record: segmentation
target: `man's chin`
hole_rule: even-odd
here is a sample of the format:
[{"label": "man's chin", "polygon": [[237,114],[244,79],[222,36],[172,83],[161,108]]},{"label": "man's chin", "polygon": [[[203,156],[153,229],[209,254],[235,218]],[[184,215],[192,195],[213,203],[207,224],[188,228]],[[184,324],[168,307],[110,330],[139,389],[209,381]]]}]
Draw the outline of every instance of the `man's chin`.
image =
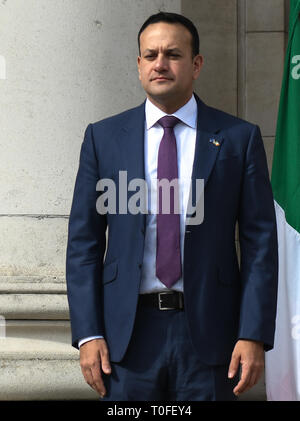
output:
[{"label": "man's chin", "polygon": [[149,96],[159,99],[168,98],[174,95],[174,90],[169,87],[165,86],[166,87],[159,87],[156,89],[152,89],[147,92]]}]

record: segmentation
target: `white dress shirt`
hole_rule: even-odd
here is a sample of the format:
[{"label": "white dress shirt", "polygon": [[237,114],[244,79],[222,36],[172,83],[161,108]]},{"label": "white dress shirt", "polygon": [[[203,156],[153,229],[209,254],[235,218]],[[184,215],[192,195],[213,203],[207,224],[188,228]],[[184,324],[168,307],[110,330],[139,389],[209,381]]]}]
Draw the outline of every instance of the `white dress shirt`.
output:
[{"label": "white dress shirt", "polygon": [[[145,141],[144,147],[145,155],[145,176],[148,187],[148,213],[146,216],[146,222],[145,241],[141,283],[140,290],[140,294],[164,291],[168,289],[155,275],[156,271],[156,199],[157,191],[156,187],[158,154],[159,146],[163,136],[164,129],[156,122],[166,114],[158,108],[147,99],[145,107],[145,133],[144,137]],[[180,236],[182,267],[183,265],[183,254],[186,214],[195,148],[197,119],[197,104],[193,95],[192,98],[181,108],[172,115],[178,118],[181,122],[174,127],[174,133],[176,138],[179,186],[180,216]],[[183,291],[183,280],[181,277],[171,288],[178,291]]]},{"label": "white dress shirt", "polygon": [[[145,177],[148,187],[148,213],[146,217],[145,243],[142,270],[142,276],[140,288],[140,293],[143,294],[163,291],[169,289],[155,276],[156,270],[156,193],[157,163],[159,146],[163,136],[164,129],[156,122],[167,114],[154,105],[151,101],[147,99],[145,105],[144,157],[145,159]],[[196,139],[197,117],[197,105],[194,94],[189,101],[172,115],[178,118],[181,122],[174,127],[174,133],[176,138],[178,166],[180,212],[180,232],[181,250],[182,268],[183,266],[183,255],[186,215],[191,180],[195,149]],[[172,286],[171,290],[183,291],[183,280],[182,277]],[[82,339],[79,343],[79,346],[90,340],[103,337],[101,336],[93,336]]]}]

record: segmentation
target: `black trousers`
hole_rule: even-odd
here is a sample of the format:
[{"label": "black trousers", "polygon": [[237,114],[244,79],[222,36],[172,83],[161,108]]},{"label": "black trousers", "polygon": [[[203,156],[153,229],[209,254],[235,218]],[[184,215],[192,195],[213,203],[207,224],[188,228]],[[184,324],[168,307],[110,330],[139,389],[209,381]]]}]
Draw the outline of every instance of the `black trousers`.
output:
[{"label": "black trousers", "polygon": [[180,310],[170,310],[162,311],[153,307],[148,307],[139,303],[134,330],[130,343],[124,358],[121,363],[112,363],[112,375],[103,375],[107,393],[103,400],[108,401],[228,401],[236,399],[233,390],[238,381],[238,375],[233,379],[228,379],[227,375],[230,362],[224,366],[207,366],[200,361],[193,347],[189,337],[185,312]]}]

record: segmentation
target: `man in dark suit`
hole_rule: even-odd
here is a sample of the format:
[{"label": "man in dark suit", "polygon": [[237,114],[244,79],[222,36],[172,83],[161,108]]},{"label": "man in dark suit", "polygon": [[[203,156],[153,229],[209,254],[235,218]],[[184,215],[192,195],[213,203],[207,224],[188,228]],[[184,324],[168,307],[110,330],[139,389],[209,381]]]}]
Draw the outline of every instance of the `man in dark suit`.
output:
[{"label": "man in dark suit", "polygon": [[[82,146],[70,217],[67,256],[67,282],[73,346],[80,347],[80,361],[83,374],[88,384],[107,400],[232,400],[256,384],[263,370],[264,352],[273,347],[277,292],[277,242],[275,217],[264,149],[259,127],[207,106],[193,92],[193,82],[198,78],[203,62],[199,49],[198,33],[191,21],[178,14],[160,13],[150,17],[143,25],[138,36],[140,52],[138,59],[139,78],[148,98],[142,105],[88,126]],[[120,211],[121,195],[126,190],[128,204],[134,197],[134,189],[127,187],[137,180],[145,180],[149,190],[144,196],[154,200],[146,202],[146,212]],[[111,180],[115,187],[115,202],[106,213],[97,205],[108,191],[99,187],[98,181]],[[162,212],[162,196],[157,196],[157,180],[176,181],[169,198],[170,210]],[[198,201],[196,211],[188,215],[188,199],[197,196],[196,180],[204,180],[204,193]],[[240,266],[238,262],[235,244],[236,224],[239,228]],[[196,213],[203,206],[204,219],[195,223]],[[126,183],[119,178],[126,173]]]}]

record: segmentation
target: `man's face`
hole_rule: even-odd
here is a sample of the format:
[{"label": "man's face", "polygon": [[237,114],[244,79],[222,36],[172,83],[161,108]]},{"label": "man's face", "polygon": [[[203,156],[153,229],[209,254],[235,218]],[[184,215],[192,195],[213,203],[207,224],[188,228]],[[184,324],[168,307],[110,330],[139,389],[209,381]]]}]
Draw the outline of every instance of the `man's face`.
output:
[{"label": "man's face", "polygon": [[139,78],[143,87],[146,92],[148,97],[152,102],[166,105],[171,104],[181,106],[190,98],[193,92],[193,82],[199,75],[203,63],[203,59],[201,55],[192,58],[192,37],[189,31],[181,24],[170,24],[162,22],[150,25],[141,33],[140,40],[140,54],[138,61]]}]

